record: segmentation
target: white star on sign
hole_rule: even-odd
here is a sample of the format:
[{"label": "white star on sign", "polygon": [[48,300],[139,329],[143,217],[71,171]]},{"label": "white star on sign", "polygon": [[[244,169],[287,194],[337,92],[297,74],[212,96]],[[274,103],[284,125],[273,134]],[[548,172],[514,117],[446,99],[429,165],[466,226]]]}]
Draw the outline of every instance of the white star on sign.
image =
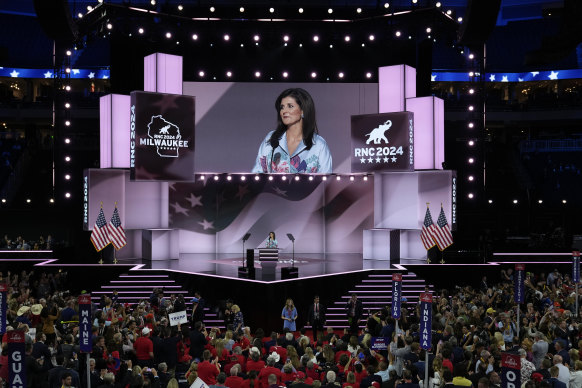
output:
[{"label": "white star on sign", "polygon": [[72,73],[76,75],[77,74],[79,74],[80,70],[78,69],[72,69]]},{"label": "white star on sign", "polygon": [[397,160],[397,158],[396,157],[392,157],[392,161],[394,164]]},{"label": "white star on sign", "polygon": [[284,191],[278,188],[279,187],[274,187],[273,190],[274,190],[276,194],[283,196],[287,196],[286,193],[286,191]]},{"label": "white star on sign", "polygon": [[361,163],[365,163],[366,161],[366,159],[365,158],[361,158],[360,161]]},{"label": "white star on sign", "polygon": [[370,157],[369,159],[368,157],[368,163],[372,163],[373,161],[374,160]]},{"label": "white star on sign", "polygon": [[206,221],[204,218],[202,222],[197,222],[204,228],[202,229],[206,230],[211,228],[214,229],[213,222]]},{"label": "white star on sign", "polygon": [[502,75],[502,79],[501,82],[508,82],[508,76],[504,75],[503,77]]},{"label": "white star on sign", "polygon": [[431,82],[434,82],[435,81],[437,76],[436,74],[432,74],[431,77]]},{"label": "white star on sign", "polygon": [[186,198],[186,201],[190,202],[192,208],[196,207],[197,206],[202,206],[201,199],[202,196],[195,196],[192,192],[190,195],[190,198]]},{"label": "white star on sign", "polygon": [[547,77],[551,80],[557,80],[558,78],[558,76],[559,72],[557,72],[551,71],[551,74]]},{"label": "white star on sign", "polygon": [[52,77],[52,73],[50,71],[46,71],[48,72],[44,73],[44,77],[46,78],[50,78]]},{"label": "white star on sign", "polygon": [[170,204],[174,209],[174,211],[176,214],[181,213],[187,216],[189,215],[187,209],[180,206],[178,202],[174,203],[176,204]]},{"label": "white star on sign", "polygon": [[90,72],[88,76],[89,79],[93,79],[95,77],[95,73],[94,72]]},{"label": "white star on sign", "polygon": [[376,163],[380,163],[381,159],[382,158],[377,157],[376,159]]},{"label": "white star on sign", "polygon": [[525,80],[523,78],[519,78],[518,76],[518,82],[522,82]]},{"label": "white star on sign", "polygon": [[12,70],[14,71],[10,73],[11,77],[18,77],[19,74],[20,73],[15,70]]},{"label": "white star on sign", "polygon": [[389,158],[388,157],[384,157],[383,160],[384,163],[388,163],[389,162]]},{"label": "white star on sign", "polygon": [[533,71],[535,72],[531,72],[532,76],[534,77],[538,75],[540,73],[537,71]]},{"label": "white star on sign", "polygon": [[491,74],[489,78],[491,82],[492,81],[495,81],[495,75],[493,74]]},{"label": "white star on sign", "polygon": [[102,79],[103,78],[104,79],[108,79],[109,77],[107,75],[103,75]]}]

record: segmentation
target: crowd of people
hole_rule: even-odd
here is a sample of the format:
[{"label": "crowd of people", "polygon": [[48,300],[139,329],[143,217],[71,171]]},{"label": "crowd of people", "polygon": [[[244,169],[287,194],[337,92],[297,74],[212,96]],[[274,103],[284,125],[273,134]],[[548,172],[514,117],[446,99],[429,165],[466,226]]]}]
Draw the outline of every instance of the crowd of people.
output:
[{"label": "crowd of people", "polygon": [[29,240],[24,239],[21,235],[17,236],[15,240],[7,235],[5,235],[3,239],[0,239],[0,250],[20,250],[24,251],[35,250],[49,250],[53,249],[54,245],[53,237],[49,234],[46,238],[41,235],[38,239],[34,240],[29,239]]},{"label": "crowd of people", "polygon": [[[513,296],[513,270],[501,270],[499,281],[492,285],[485,276],[478,285],[442,290],[435,294],[433,303],[432,344],[428,357],[419,344],[419,304],[403,301],[401,317],[397,322],[390,317],[390,306],[365,316],[357,295],[353,295],[345,307],[347,327],[343,329],[325,326],[325,308],[316,296],[304,317],[305,326],[295,325],[299,315],[292,299],[287,299],[281,314],[282,326],[272,331],[249,327],[253,317],[243,318],[240,307],[229,300],[223,308],[224,328],[205,327],[203,310],[207,302],[198,292],[191,301],[155,288],[150,296],[135,304],[122,304],[116,291],[93,304],[92,352],[88,355],[80,352],[77,296],[65,291],[67,272],[4,274],[1,281],[8,284],[7,301],[8,330],[23,330],[26,334],[26,357],[25,364],[27,387],[86,387],[87,378],[85,365],[89,356],[89,378],[92,387],[180,387],[202,382],[211,387],[248,388],[307,387],[344,388],[437,388],[457,386],[480,388],[500,387],[501,353],[512,352],[521,356],[521,383],[524,388],[582,388],[582,361],[579,356],[582,328],[576,309],[575,287],[569,276],[560,274],[557,270],[550,273],[527,273],[525,280],[525,303],[521,304],[519,323]],[[8,378],[8,347],[3,336],[0,360],[0,378],[4,387]],[[188,310],[188,323],[171,325],[168,313]],[[388,347],[376,346],[376,337],[387,337]],[[425,367],[430,377],[425,381]]]}]

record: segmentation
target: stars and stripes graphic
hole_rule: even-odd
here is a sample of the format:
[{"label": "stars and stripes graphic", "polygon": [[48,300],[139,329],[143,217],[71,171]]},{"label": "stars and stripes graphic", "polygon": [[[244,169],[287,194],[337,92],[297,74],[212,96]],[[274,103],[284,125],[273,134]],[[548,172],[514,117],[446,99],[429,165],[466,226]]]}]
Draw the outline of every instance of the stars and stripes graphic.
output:
[{"label": "stars and stripes graphic", "polygon": [[427,251],[435,245],[435,240],[434,238],[436,226],[434,225],[430,211],[428,207],[427,208],[423,224],[422,226],[421,235],[421,239],[424,246]]},{"label": "stars and stripes graphic", "polygon": [[441,251],[453,244],[453,239],[450,227],[448,224],[442,205],[437,221],[437,225],[434,229],[434,239],[438,247]]},{"label": "stars and stripes graphic", "polygon": [[119,250],[127,244],[126,235],[124,230],[122,226],[117,207],[115,207],[114,211],[109,224],[108,225],[108,232],[109,238],[115,249]]},{"label": "stars and stripes graphic", "polygon": [[104,215],[103,208],[101,208],[95,224],[91,233],[90,239],[93,244],[95,248],[98,252],[105,248],[110,242],[107,224],[106,220]]}]

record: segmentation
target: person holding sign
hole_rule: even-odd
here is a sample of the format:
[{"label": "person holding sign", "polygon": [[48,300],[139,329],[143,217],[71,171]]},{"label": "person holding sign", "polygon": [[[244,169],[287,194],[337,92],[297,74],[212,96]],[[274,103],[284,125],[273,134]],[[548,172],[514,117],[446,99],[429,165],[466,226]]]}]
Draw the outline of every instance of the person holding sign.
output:
[{"label": "person holding sign", "polygon": [[267,134],[260,146],[252,172],[257,173],[332,173],[332,157],[326,142],[318,133],[315,114],[315,108],[313,100],[306,90],[299,88],[292,88],[282,92],[276,100],[275,105],[277,112],[277,128]]}]

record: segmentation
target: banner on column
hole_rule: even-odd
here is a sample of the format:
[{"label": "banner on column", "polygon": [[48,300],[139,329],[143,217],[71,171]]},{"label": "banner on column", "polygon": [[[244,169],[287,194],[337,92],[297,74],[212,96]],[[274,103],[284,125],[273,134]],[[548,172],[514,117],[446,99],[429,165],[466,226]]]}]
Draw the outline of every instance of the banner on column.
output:
[{"label": "banner on column", "polygon": [[6,298],[7,298],[8,285],[5,283],[0,283],[0,334],[4,334],[6,331],[7,309],[7,302]]},{"label": "banner on column", "polygon": [[573,251],[572,254],[573,257],[572,262],[573,263],[572,268],[572,280],[575,284],[580,282],[580,251]]},{"label": "banner on column", "polygon": [[426,350],[430,350],[432,346],[432,293],[420,293],[420,319],[421,317],[420,326],[420,344],[421,348]]},{"label": "banner on column", "polygon": [[8,331],[7,336],[9,364],[9,375],[8,386],[12,388],[22,388],[26,387],[25,354],[25,335],[23,331],[19,330]]},{"label": "banner on column", "polygon": [[391,316],[395,319],[399,319],[401,315],[401,300],[402,278],[402,273],[392,273],[392,297]]},{"label": "banner on column", "polygon": [[515,264],[514,291],[514,302],[520,304],[524,302],[524,288],[525,264]]},{"label": "banner on column", "polygon": [[520,356],[518,354],[502,353],[502,381],[501,388],[521,388],[521,376],[520,372],[521,366]]},{"label": "banner on column", "polygon": [[92,351],[92,347],[91,332],[92,328],[91,313],[91,299],[90,294],[85,294],[78,297],[79,311],[79,335],[80,351],[85,353],[89,353]]}]

